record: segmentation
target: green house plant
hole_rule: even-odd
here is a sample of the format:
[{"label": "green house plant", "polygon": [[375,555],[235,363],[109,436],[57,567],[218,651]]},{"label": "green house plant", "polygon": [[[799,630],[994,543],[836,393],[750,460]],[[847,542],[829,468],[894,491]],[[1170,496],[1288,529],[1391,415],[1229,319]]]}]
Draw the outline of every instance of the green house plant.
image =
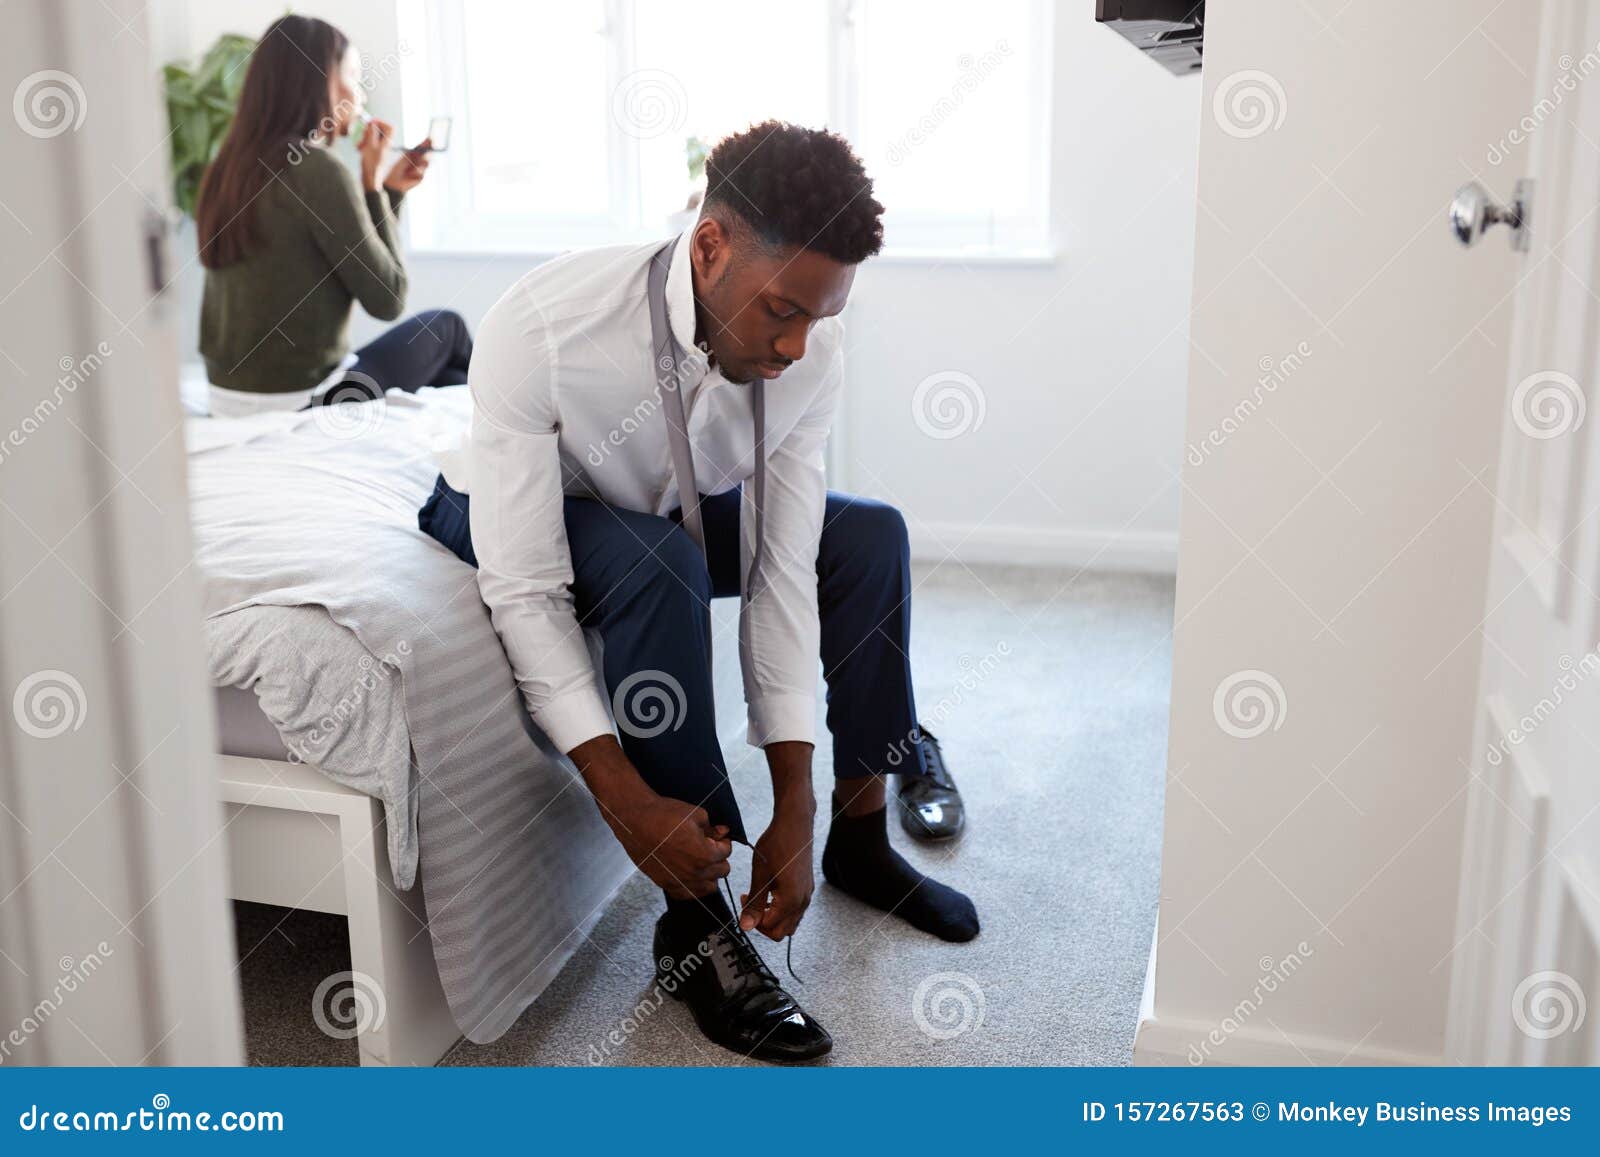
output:
[{"label": "green house plant", "polygon": [[169,119],[171,159],[175,204],[183,213],[192,216],[204,168],[215,158],[234,115],[247,61],[256,46],[255,38],[234,34],[223,34],[192,69],[180,63],[168,63],[163,72]]}]

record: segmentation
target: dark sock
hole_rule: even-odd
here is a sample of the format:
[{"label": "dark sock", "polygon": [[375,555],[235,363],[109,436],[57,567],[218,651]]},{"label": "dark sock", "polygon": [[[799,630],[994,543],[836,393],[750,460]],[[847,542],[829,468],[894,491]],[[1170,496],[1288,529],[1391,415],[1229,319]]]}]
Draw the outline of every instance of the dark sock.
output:
[{"label": "dark sock", "polygon": [[979,923],[974,905],[965,895],[920,873],[891,847],[887,834],[886,807],[855,818],[838,811],[838,801],[822,859],[823,874],[830,883],[865,903],[903,918],[913,926],[948,941],[969,941],[979,933]]},{"label": "dark sock", "polygon": [[703,897],[688,899],[676,899],[666,895],[667,912],[674,924],[691,936],[702,936],[723,928],[733,921],[733,915],[720,889],[716,889]]}]

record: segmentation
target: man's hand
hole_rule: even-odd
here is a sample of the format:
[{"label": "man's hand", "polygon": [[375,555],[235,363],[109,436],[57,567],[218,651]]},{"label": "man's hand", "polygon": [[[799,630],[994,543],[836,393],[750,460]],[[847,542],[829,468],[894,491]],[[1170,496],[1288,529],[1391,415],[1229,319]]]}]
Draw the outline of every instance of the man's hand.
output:
[{"label": "man's hand", "polygon": [[798,927],[810,903],[814,888],[812,856],[812,816],[776,816],[754,846],[751,892],[742,897],[740,925],[745,931],[758,930],[775,942],[793,934]]},{"label": "man's hand", "polygon": [[740,927],[746,931],[758,930],[775,941],[795,933],[810,903],[814,888],[812,845],[815,805],[810,782],[812,745],[798,742],[771,743],[766,749],[774,786],[774,812],[772,822],[754,846],[751,891],[741,899]]},{"label": "man's hand", "polygon": [[705,809],[657,794],[645,784],[622,751],[614,736],[604,735],[587,741],[569,752],[595,797],[602,815],[634,864],[675,900],[703,897],[716,889],[717,881],[730,873],[731,842],[726,825],[711,825]]}]

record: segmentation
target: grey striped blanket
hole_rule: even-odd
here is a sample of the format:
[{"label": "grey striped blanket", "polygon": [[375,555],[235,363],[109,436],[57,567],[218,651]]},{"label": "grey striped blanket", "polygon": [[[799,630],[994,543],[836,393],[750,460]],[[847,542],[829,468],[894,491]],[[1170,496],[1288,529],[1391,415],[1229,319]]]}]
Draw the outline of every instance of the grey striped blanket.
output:
[{"label": "grey striped blanket", "polygon": [[[433,448],[456,442],[469,414],[466,389],[459,387],[300,414],[190,422],[190,502],[208,620],[263,607],[320,606],[402,683],[411,767],[390,769],[415,792],[420,874],[437,965],[453,1014],[467,1039],[482,1043],[500,1036],[561,968],[632,869],[569,763],[553,751],[527,718],[471,569],[417,529],[415,514],[434,481]],[[207,632],[213,641],[253,636],[265,650],[248,667],[274,663],[319,681],[319,702],[360,704],[357,675],[343,662],[321,662],[316,636],[280,630],[246,636],[231,630]],[[308,761],[359,748],[309,732],[339,726],[340,711],[273,719],[290,752],[316,752]],[[403,831],[394,886],[408,888]]]}]

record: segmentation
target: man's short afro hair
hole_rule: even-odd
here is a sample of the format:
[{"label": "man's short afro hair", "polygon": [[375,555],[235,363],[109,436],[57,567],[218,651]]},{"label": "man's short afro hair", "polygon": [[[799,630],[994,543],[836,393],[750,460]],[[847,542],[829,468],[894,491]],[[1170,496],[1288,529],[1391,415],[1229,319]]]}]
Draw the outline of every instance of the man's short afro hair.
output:
[{"label": "man's short afro hair", "polygon": [[844,264],[858,264],[879,251],[882,243],[882,206],[872,195],[873,183],[845,140],[833,133],[777,121],[766,121],[720,141],[706,161],[707,189],[704,200],[705,208],[732,210],[767,246],[810,249]]}]

